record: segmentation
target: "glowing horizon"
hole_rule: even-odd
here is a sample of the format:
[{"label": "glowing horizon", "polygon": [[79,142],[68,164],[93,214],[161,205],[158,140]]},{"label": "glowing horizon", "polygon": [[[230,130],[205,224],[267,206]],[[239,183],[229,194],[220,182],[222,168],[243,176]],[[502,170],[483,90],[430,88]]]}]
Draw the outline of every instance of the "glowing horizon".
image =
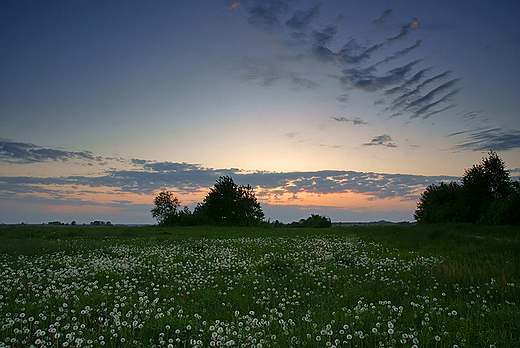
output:
[{"label": "glowing horizon", "polygon": [[428,184],[460,179],[465,169],[480,161],[489,149],[498,152],[515,179],[520,170],[520,100],[517,96],[520,76],[517,15],[520,5],[487,3],[476,6],[470,1],[421,3],[406,0],[399,3],[327,1],[252,0],[220,2],[200,2],[53,3],[31,4],[8,2],[0,14],[3,54],[0,92],[0,223],[67,221],[79,214],[87,220],[153,223],[149,212],[155,193],[169,188],[191,207],[202,199],[219,175],[230,175],[238,183],[254,186],[268,218],[289,222],[317,212],[329,216],[335,221],[412,220],[417,198]]}]

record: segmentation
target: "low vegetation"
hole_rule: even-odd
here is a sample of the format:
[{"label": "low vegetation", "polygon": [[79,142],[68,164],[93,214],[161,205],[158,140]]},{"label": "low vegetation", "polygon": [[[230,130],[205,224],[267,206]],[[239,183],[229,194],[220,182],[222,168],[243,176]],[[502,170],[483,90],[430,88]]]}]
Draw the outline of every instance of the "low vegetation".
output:
[{"label": "low vegetation", "polygon": [[25,226],[0,227],[0,347],[206,347],[210,346],[257,347],[518,347],[520,343],[519,279],[520,275],[520,230],[516,227],[462,225],[387,226],[285,229],[232,227],[157,227]]}]

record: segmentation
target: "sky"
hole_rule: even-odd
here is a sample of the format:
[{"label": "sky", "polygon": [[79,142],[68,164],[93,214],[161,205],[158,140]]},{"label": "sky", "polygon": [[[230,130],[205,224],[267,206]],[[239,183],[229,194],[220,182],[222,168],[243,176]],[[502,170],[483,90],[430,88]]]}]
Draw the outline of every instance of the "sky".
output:
[{"label": "sky", "polygon": [[154,198],[161,190],[173,191],[182,204],[193,208],[221,175],[230,175],[236,183],[253,186],[268,220],[290,222],[315,214],[326,215],[334,221],[412,221],[418,199],[428,185],[460,179],[466,170],[494,149],[505,162],[514,180],[520,175],[520,24],[519,1],[411,1],[305,0],[79,1],[4,1],[0,9],[0,223],[41,223],[56,220],[83,223],[100,220],[116,223],[154,223],[150,212]]}]

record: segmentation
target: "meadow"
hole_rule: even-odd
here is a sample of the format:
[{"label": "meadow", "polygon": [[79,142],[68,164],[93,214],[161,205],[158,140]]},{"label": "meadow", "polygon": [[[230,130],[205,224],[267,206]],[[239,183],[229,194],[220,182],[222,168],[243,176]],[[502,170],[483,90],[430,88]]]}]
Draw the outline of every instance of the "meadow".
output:
[{"label": "meadow", "polygon": [[204,227],[167,228],[159,227],[11,226],[0,226],[0,347],[324,347],[520,347],[519,283],[520,279],[520,227],[488,227],[469,225],[418,226],[335,227],[327,229],[291,229]]}]

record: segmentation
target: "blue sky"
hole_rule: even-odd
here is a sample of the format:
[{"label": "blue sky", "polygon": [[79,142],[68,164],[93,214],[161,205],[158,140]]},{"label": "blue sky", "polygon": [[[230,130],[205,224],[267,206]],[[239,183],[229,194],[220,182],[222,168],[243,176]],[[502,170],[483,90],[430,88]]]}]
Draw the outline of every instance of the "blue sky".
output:
[{"label": "blue sky", "polygon": [[458,178],[490,150],[498,151],[515,179],[520,169],[520,89],[520,40],[518,20],[520,5],[515,1],[370,1],[192,1],[185,2],[7,1],[0,12],[0,222],[25,222],[110,220],[114,222],[149,223],[152,199],[161,189],[173,190],[183,203],[193,207],[221,174],[231,175],[237,182],[254,186],[268,218],[291,222],[315,212],[330,216],[334,221],[411,220],[417,199],[428,184]]}]

